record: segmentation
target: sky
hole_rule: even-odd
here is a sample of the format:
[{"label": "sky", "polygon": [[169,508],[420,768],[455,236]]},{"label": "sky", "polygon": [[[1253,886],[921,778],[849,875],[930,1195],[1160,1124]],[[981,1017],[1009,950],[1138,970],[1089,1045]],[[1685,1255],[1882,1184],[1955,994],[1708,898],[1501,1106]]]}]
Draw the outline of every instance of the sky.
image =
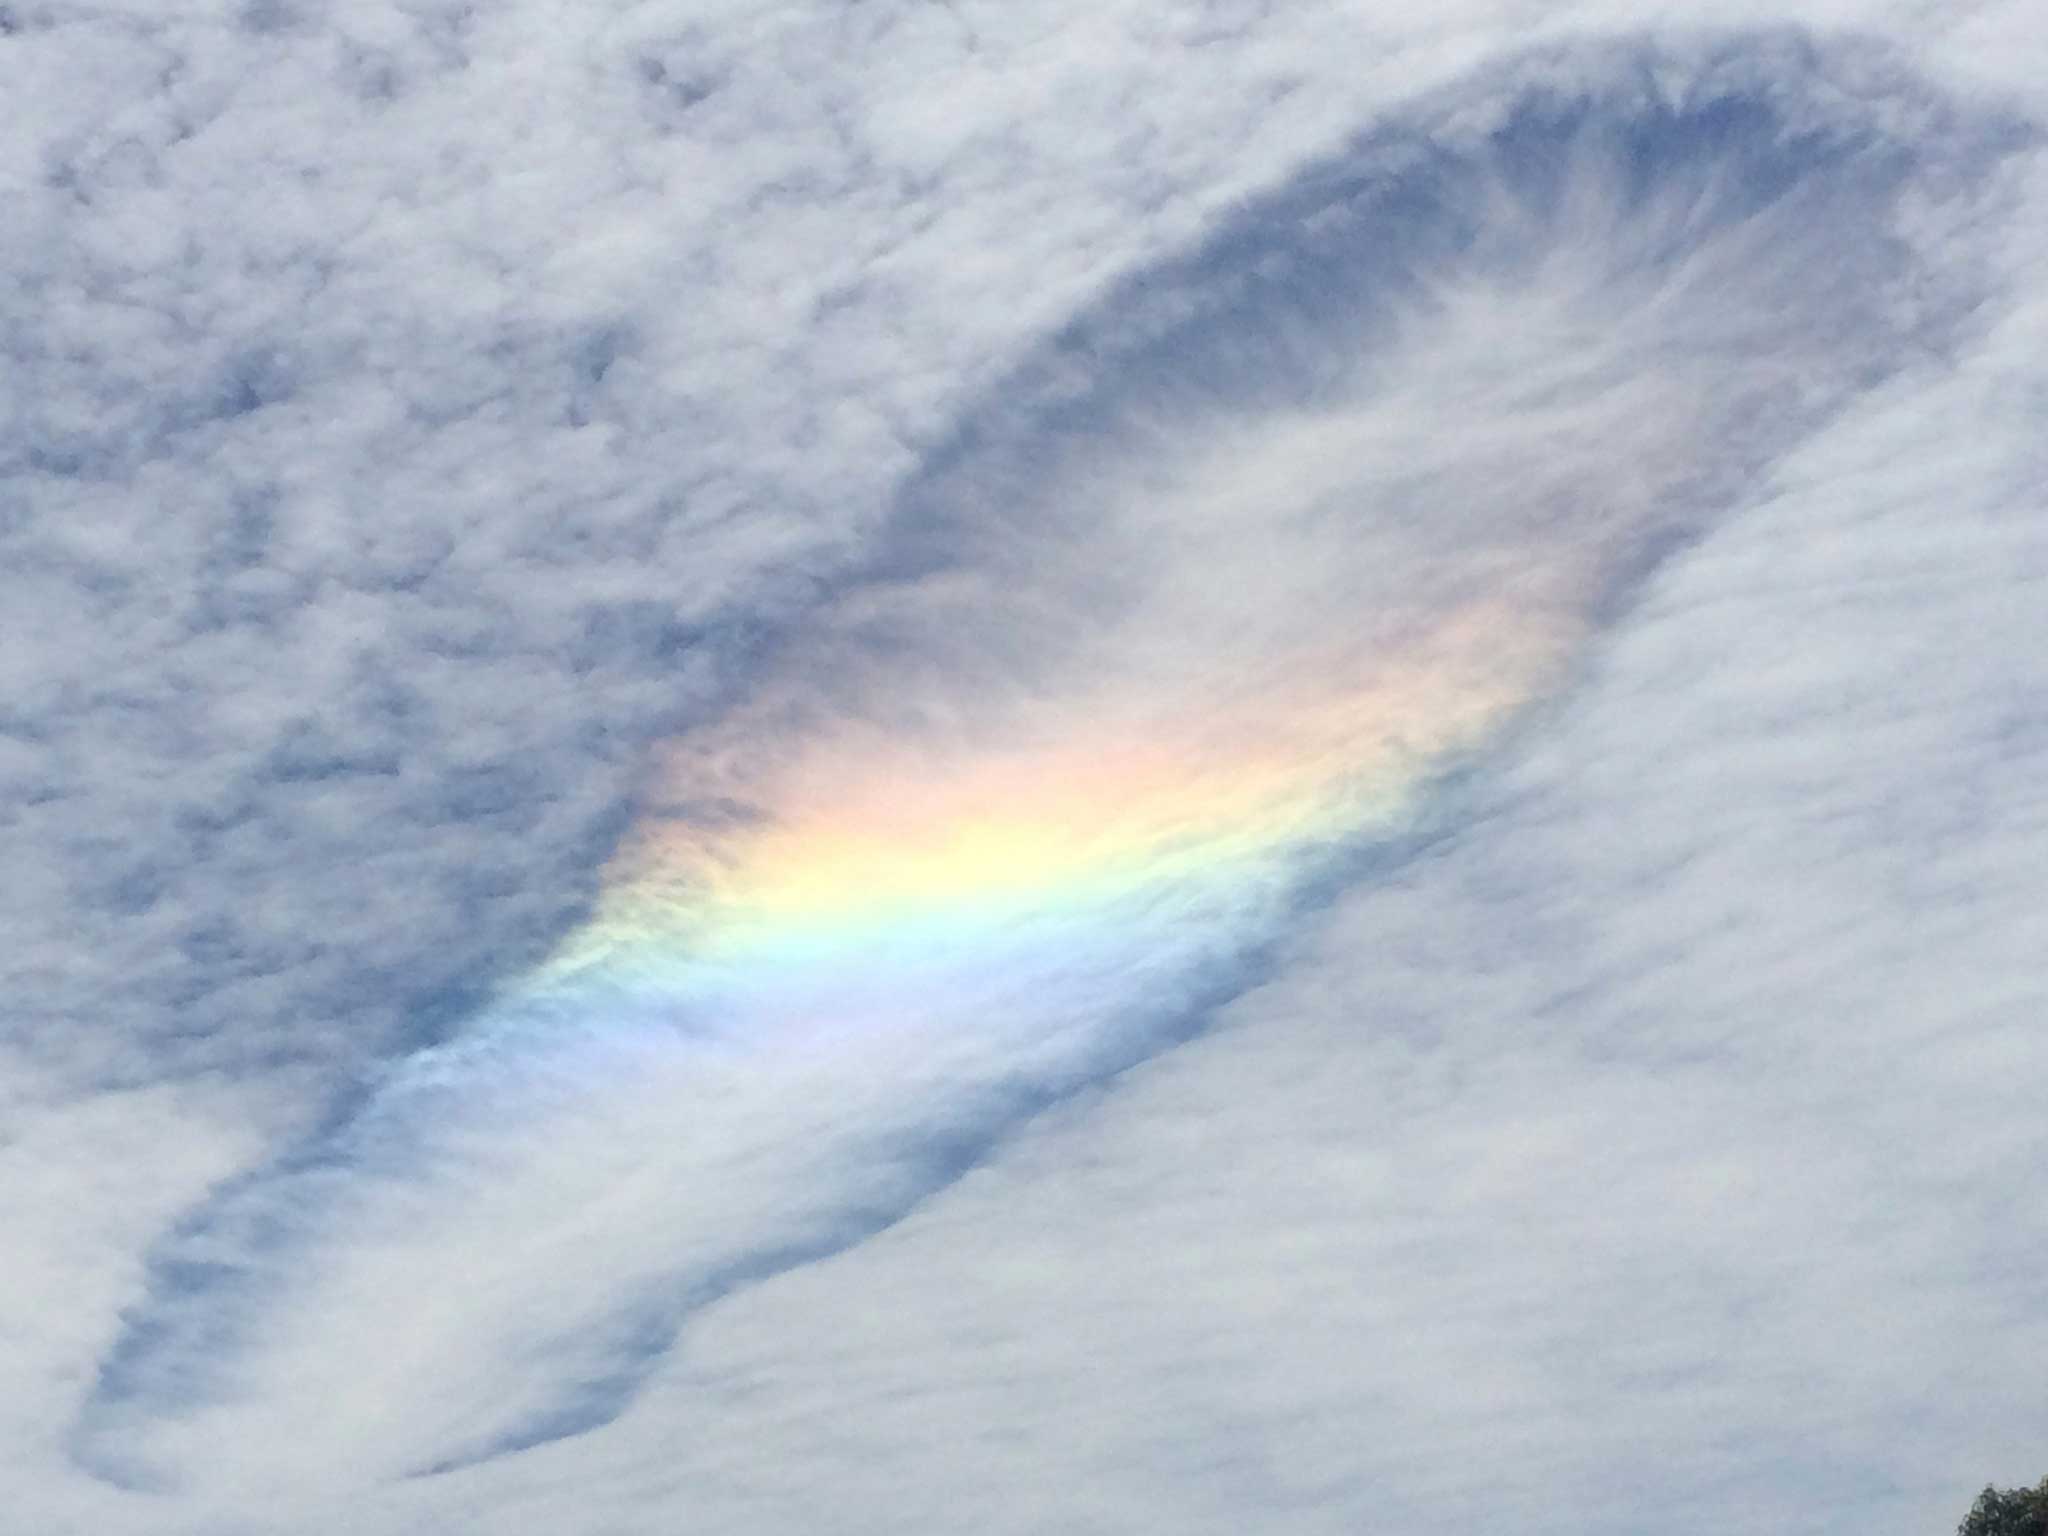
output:
[{"label": "sky", "polygon": [[554,7],[255,0],[223,8],[2,5],[0,381],[0,1487],[37,1536],[868,1531],[1945,1532],[1986,1485],[2039,1480],[2048,1349],[2048,679],[2048,29],[2025,3],[1303,5],[927,1]]}]

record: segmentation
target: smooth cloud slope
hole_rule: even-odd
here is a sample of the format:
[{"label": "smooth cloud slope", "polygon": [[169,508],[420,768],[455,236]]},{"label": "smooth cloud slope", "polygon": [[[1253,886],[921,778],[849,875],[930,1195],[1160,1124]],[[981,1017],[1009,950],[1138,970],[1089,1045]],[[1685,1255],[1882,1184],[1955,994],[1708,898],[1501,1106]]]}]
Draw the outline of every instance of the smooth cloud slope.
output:
[{"label": "smooth cloud slope", "polygon": [[[1637,870],[1657,792],[1640,782],[1582,801],[1598,778],[1684,730],[1684,703],[1716,675],[1705,657],[1631,689],[1627,670],[1716,552],[1772,511],[1796,530],[1870,503],[1876,451],[2025,350],[2011,340],[2031,142],[2012,120],[1965,112],[1865,49],[1786,37],[1649,51],[1579,44],[1383,117],[1355,144],[1121,285],[989,391],[845,564],[796,585],[764,577],[744,641],[720,640],[704,716],[674,746],[589,921],[445,1044],[397,1058],[339,1119],[197,1203],[153,1249],[151,1267],[64,1439],[85,1469],[229,1522],[259,1493],[303,1502],[394,1482],[375,1518],[487,1528],[569,1487],[556,1520],[658,1526],[680,1508],[719,1522],[814,1519],[864,1459],[784,1424],[757,1474],[708,1447],[673,1471],[675,1415],[734,1434],[771,1399],[891,1406],[864,1434],[931,1479],[900,1523],[1107,1445],[1096,1517],[1181,1500],[1185,1518],[1425,1527],[1468,1503],[1523,1500],[1519,1524],[1632,1528],[1626,1499],[1598,1502],[1629,1444],[1597,1411],[1580,1439],[1551,1427],[1559,1404],[1675,1402],[1669,1446],[1717,1413],[1727,1451],[1687,1462],[1702,1530],[1743,1500],[1782,1524],[1761,1441],[1739,1440],[1800,1358],[1840,1361],[1798,1326],[1820,1303],[1784,1269],[1757,1261],[1797,1225],[1760,1209],[1780,1151],[1779,1211],[1854,1206],[1854,1167],[1826,1169],[1855,1113],[1795,1128],[1846,1044],[1836,1029],[1809,1059],[1753,1035],[1771,1009],[1694,968],[1740,972],[1788,947],[1823,955],[1825,926],[1744,922],[1785,872],[1769,859],[1707,882],[1708,923],[1683,907],[1696,847]],[[1000,1255],[1126,1252],[1090,1285],[1034,1285],[918,1321],[863,1314],[824,1276],[890,1261],[944,1289],[1001,1282]],[[1137,1209],[1115,1192],[1005,1235],[989,1180],[1026,1182],[1025,1201],[1097,1176],[1056,1153],[1079,1137],[1185,1151]],[[932,1424],[905,1405],[964,1391],[979,1422],[1083,1423],[958,1469],[917,1451]],[[1220,1235],[1305,1259],[1195,1280],[1196,1300],[1119,1294],[1141,1251],[1179,1257]],[[853,1313],[891,1355],[762,1345],[792,1285],[822,1316]],[[1929,1197],[2012,1193],[2024,1147],[1982,1136]],[[1126,1407],[1164,1409],[1187,1433],[1136,1439],[1071,1398],[1080,1382],[1126,1381]],[[1769,744],[1786,729],[1758,701],[1802,696],[1766,667],[1713,730]],[[2039,1235],[1907,1222],[2023,1273]],[[1715,1363],[1715,1318],[1776,1328],[1783,1361]],[[1034,1113],[1084,1096],[905,1228],[871,1239],[946,1188]],[[1995,915],[1974,968],[2006,977],[2023,1015],[2030,971]],[[1821,744],[1761,771],[1827,791],[1856,776]],[[1595,1326],[1656,1292],[1670,1308],[1648,1353]],[[1234,1027],[1099,1100],[1090,1088],[1218,1020]],[[1779,1000],[1848,996],[1783,957],[1765,968]],[[1310,1121],[1257,1147],[1266,1184],[1225,1172],[1294,1105]],[[1930,1253],[1892,1283],[1979,1293]],[[1583,1169],[1545,1230],[1545,1165]],[[1546,1304],[1501,1311],[1500,1277],[1526,1273]],[[1718,1125],[1778,1102],[1779,1119],[1713,1148]],[[1385,1415],[1440,1423],[1430,1445],[1387,1440]],[[1981,481],[2026,481],[1988,436]],[[1320,1167],[1316,1199],[1260,1213]],[[1307,1307],[1327,1334],[1295,1337],[1283,1320]]]}]

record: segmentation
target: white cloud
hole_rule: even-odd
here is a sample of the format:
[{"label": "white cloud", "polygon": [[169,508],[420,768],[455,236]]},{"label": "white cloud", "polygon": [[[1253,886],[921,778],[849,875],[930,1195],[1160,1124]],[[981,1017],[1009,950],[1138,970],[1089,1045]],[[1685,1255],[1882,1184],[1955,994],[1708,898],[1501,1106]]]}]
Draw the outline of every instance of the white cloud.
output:
[{"label": "white cloud", "polygon": [[[21,1096],[8,1152],[34,1147],[32,1295],[60,1319],[6,1365],[49,1422],[8,1459],[45,1525],[260,1528],[279,1489],[319,1528],[637,1529],[1059,1524],[1431,1528],[1483,1511],[1550,1529],[1749,1523],[1925,1528],[2040,1440],[2024,1373],[2043,1235],[2029,1219],[2031,1136],[2012,1084],[2037,1078],[2038,692],[2037,195],[2022,185],[1857,278],[1884,194],[1846,184],[1752,247],[1725,236],[1686,274],[1621,258],[1587,276],[1551,339],[1499,308],[1469,337],[1394,348],[1406,408],[1378,449],[1425,456],[1376,494],[1541,492],[1542,521],[1361,547],[1306,539],[1270,572],[1170,585],[1136,675],[1218,652],[1205,623],[1280,658],[1351,590],[1535,571],[1583,604],[1680,540],[1697,540],[1612,622],[1561,699],[1459,787],[1440,840],[1308,925],[1220,1033],[1063,1110],[892,1232],[709,1308],[614,1426],[437,1480],[371,1485],[477,1422],[486,1441],[542,1373],[506,1357],[508,1318],[607,1320],[628,1300],[777,1247],[895,1216],[932,1178],[854,1155],[863,1129],[953,1125],[957,1105],[877,1070],[666,1068],[565,1114],[475,1093],[417,1180],[287,1208],[306,1231],[218,1364],[228,1406],[178,1446],[187,1494],[120,1499],[60,1453],[61,1429],[117,1330],[173,1315],[141,1288],[177,1209],[208,1219],[200,1184],[276,1157],[365,1060],[449,1028],[456,1002],[535,955],[577,917],[651,740],[753,682],[757,641],[872,545],[889,490],[1050,326],[1080,312],[1117,353],[1121,276],[1197,296],[1220,277],[1170,263],[1229,208],[1402,99],[1531,36],[1505,7],[1472,7],[1423,35],[1341,12],[1172,13],[1135,5],[1078,9],[439,14],[271,8],[212,23],[20,18],[13,68],[80,88],[38,98],[32,233],[13,238],[8,446],[24,513],[7,522],[10,613],[35,615],[8,653],[9,989],[22,1042],[64,1075]],[[1697,517],[1794,417],[1765,387],[1774,358],[1808,385],[1885,368],[1912,292],[1926,355],[1710,529]],[[2024,89],[2042,31],[2012,8],[1974,12],[1935,43],[1910,19],[1891,26],[1952,90]],[[94,1099],[87,1086],[205,1069],[264,1109],[248,1133],[173,1089]],[[1586,377],[1590,303],[1634,305],[1641,341],[1604,397]],[[1143,454],[1158,383],[1132,373],[1109,457]],[[1534,371],[1571,337],[1562,413],[1531,443]],[[1565,223],[1556,254],[1622,250],[1654,221],[1608,213],[1615,230]],[[1279,412],[1254,443],[1209,439],[1256,485]],[[1243,503],[1211,493],[1174,501],[1173,531]],[[1299,607],[1266,636],[1255,595],[1267,577]],[[843,1117],[812,1106],[858,1083],[874,1102]],[[1934,311],[1977,293],[1992,301],[1959,330]],[[1739,404],[1774,413],[1744,450]],[[581,1343],[550,1370],[604,1368]]]}]

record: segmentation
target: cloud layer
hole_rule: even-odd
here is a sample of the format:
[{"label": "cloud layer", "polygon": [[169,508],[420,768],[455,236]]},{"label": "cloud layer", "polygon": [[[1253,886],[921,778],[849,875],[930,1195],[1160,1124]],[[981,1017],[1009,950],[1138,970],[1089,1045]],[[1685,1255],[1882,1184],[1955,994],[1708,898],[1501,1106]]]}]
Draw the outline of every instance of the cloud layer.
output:
[{"label": "cloud layer", "polygon": [[[1699,45],[1578,41],[1481,72],[1395,112],[1097,292],[1043,342],[897,389],[898,419],[848,421],[837,381],[781,411],[769,368],[709,394],[681,474],[650,474],[688,415],[648,305],[564,275],[561,318],[418,287],[403,371],[368,365],[391,305],[314,303],[299,357],[228,347],[204,402],[145,376],[149,347],[60,353],[130,414],[71,412],[53,382],[21,435],[45,545],[25,581],[173,592],[172,618],[94,628],[19,739],[101,762],[69,791],[194,843],[51,814],[45,907],[14,951],[28,1023],[59,1106],[22,1116],[59,1200],[67,1147],[99,1159],[152,1123],[190,1159],[108,1222],[125,1263],[69,1357],[95,1362],[43,1438],[70,1459],[50,1498],[236,1529],[264,1499],[442,1530],[544,1507],[573,1529],[812,1522],[859,1488],[893,1530],[972,1506],[996,1529],[1063,1507],[1108,1529],[1165,1500],[1186,1523],[1449,1524],[1509,1498],[1532,1529],[1632,1529],[1658,1488],[1618,1466],[1676,1455],[1698,1529],[1785,1516],[1796,1489],[1830,1489],[1841,1512],[1938,1508],[1961,1460],[2010,1436],[2023,1378],[1990,1374],[1983,1413],[1936,1400],[1941,1350],[2008,1346],[2038,1298],[2020,1116],[1935,1151],[1940,1125],[1991,1111],[2042,1065],[2025,1027],[2039,987],[2022,932],[2039,811],[2014,797],[2040,736],[2025,672],[2041,549],[2027,524],[2032,136],[2015,114],[1964,108],[1879,49],[1775,33]],[[741,68],[708,31],[636,56],[655,111],[714,116]],[[787,356],[829,371],[877,298],[828,294]],[[115,528],[91,552],[61,506],[92,499],[176,530],[159,550]],[[1953,1310],[1935,1342],[1858,1354],[1860,1330],[1919,1304]],[[1046,1506],[1016,1500],[1054,1467],[1092,1490]],[[404,70],[387,58],[363,99],[401,102]],[[225,496],[247,463],[291,494]],[[369,499],[328,523],[304,508],[343,490]],[[561,516],[487,519],[474,509],[525,500]],[[259,811],[207,820],[229,781]]]}]

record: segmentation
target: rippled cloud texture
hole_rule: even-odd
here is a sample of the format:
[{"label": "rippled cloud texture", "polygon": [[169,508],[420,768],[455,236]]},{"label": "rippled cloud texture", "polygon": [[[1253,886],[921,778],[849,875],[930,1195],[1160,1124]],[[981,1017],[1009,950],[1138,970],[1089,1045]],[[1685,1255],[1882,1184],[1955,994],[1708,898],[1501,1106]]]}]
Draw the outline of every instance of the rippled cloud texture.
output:
[{"label": "rippled cloud texture", "polygon": [[33,212],[6,239],[8,688],[0,729],[11,859],[0,1114],[0,1466],[38,1531],[1292,1530],[1945,1530],[1981,1482],[2030,1480],[2045,1433],[2044,910],[2048,231],[2048,27],[1991,6],[1928,24],[1878,7],[1627,33],[1594,7],[1532,27],[1493,7],[1400,26],[1335,9],[945,7],[585,13],[264,6],[208,18],[8,11],[0,52],[31,123],[5,169]]}]

